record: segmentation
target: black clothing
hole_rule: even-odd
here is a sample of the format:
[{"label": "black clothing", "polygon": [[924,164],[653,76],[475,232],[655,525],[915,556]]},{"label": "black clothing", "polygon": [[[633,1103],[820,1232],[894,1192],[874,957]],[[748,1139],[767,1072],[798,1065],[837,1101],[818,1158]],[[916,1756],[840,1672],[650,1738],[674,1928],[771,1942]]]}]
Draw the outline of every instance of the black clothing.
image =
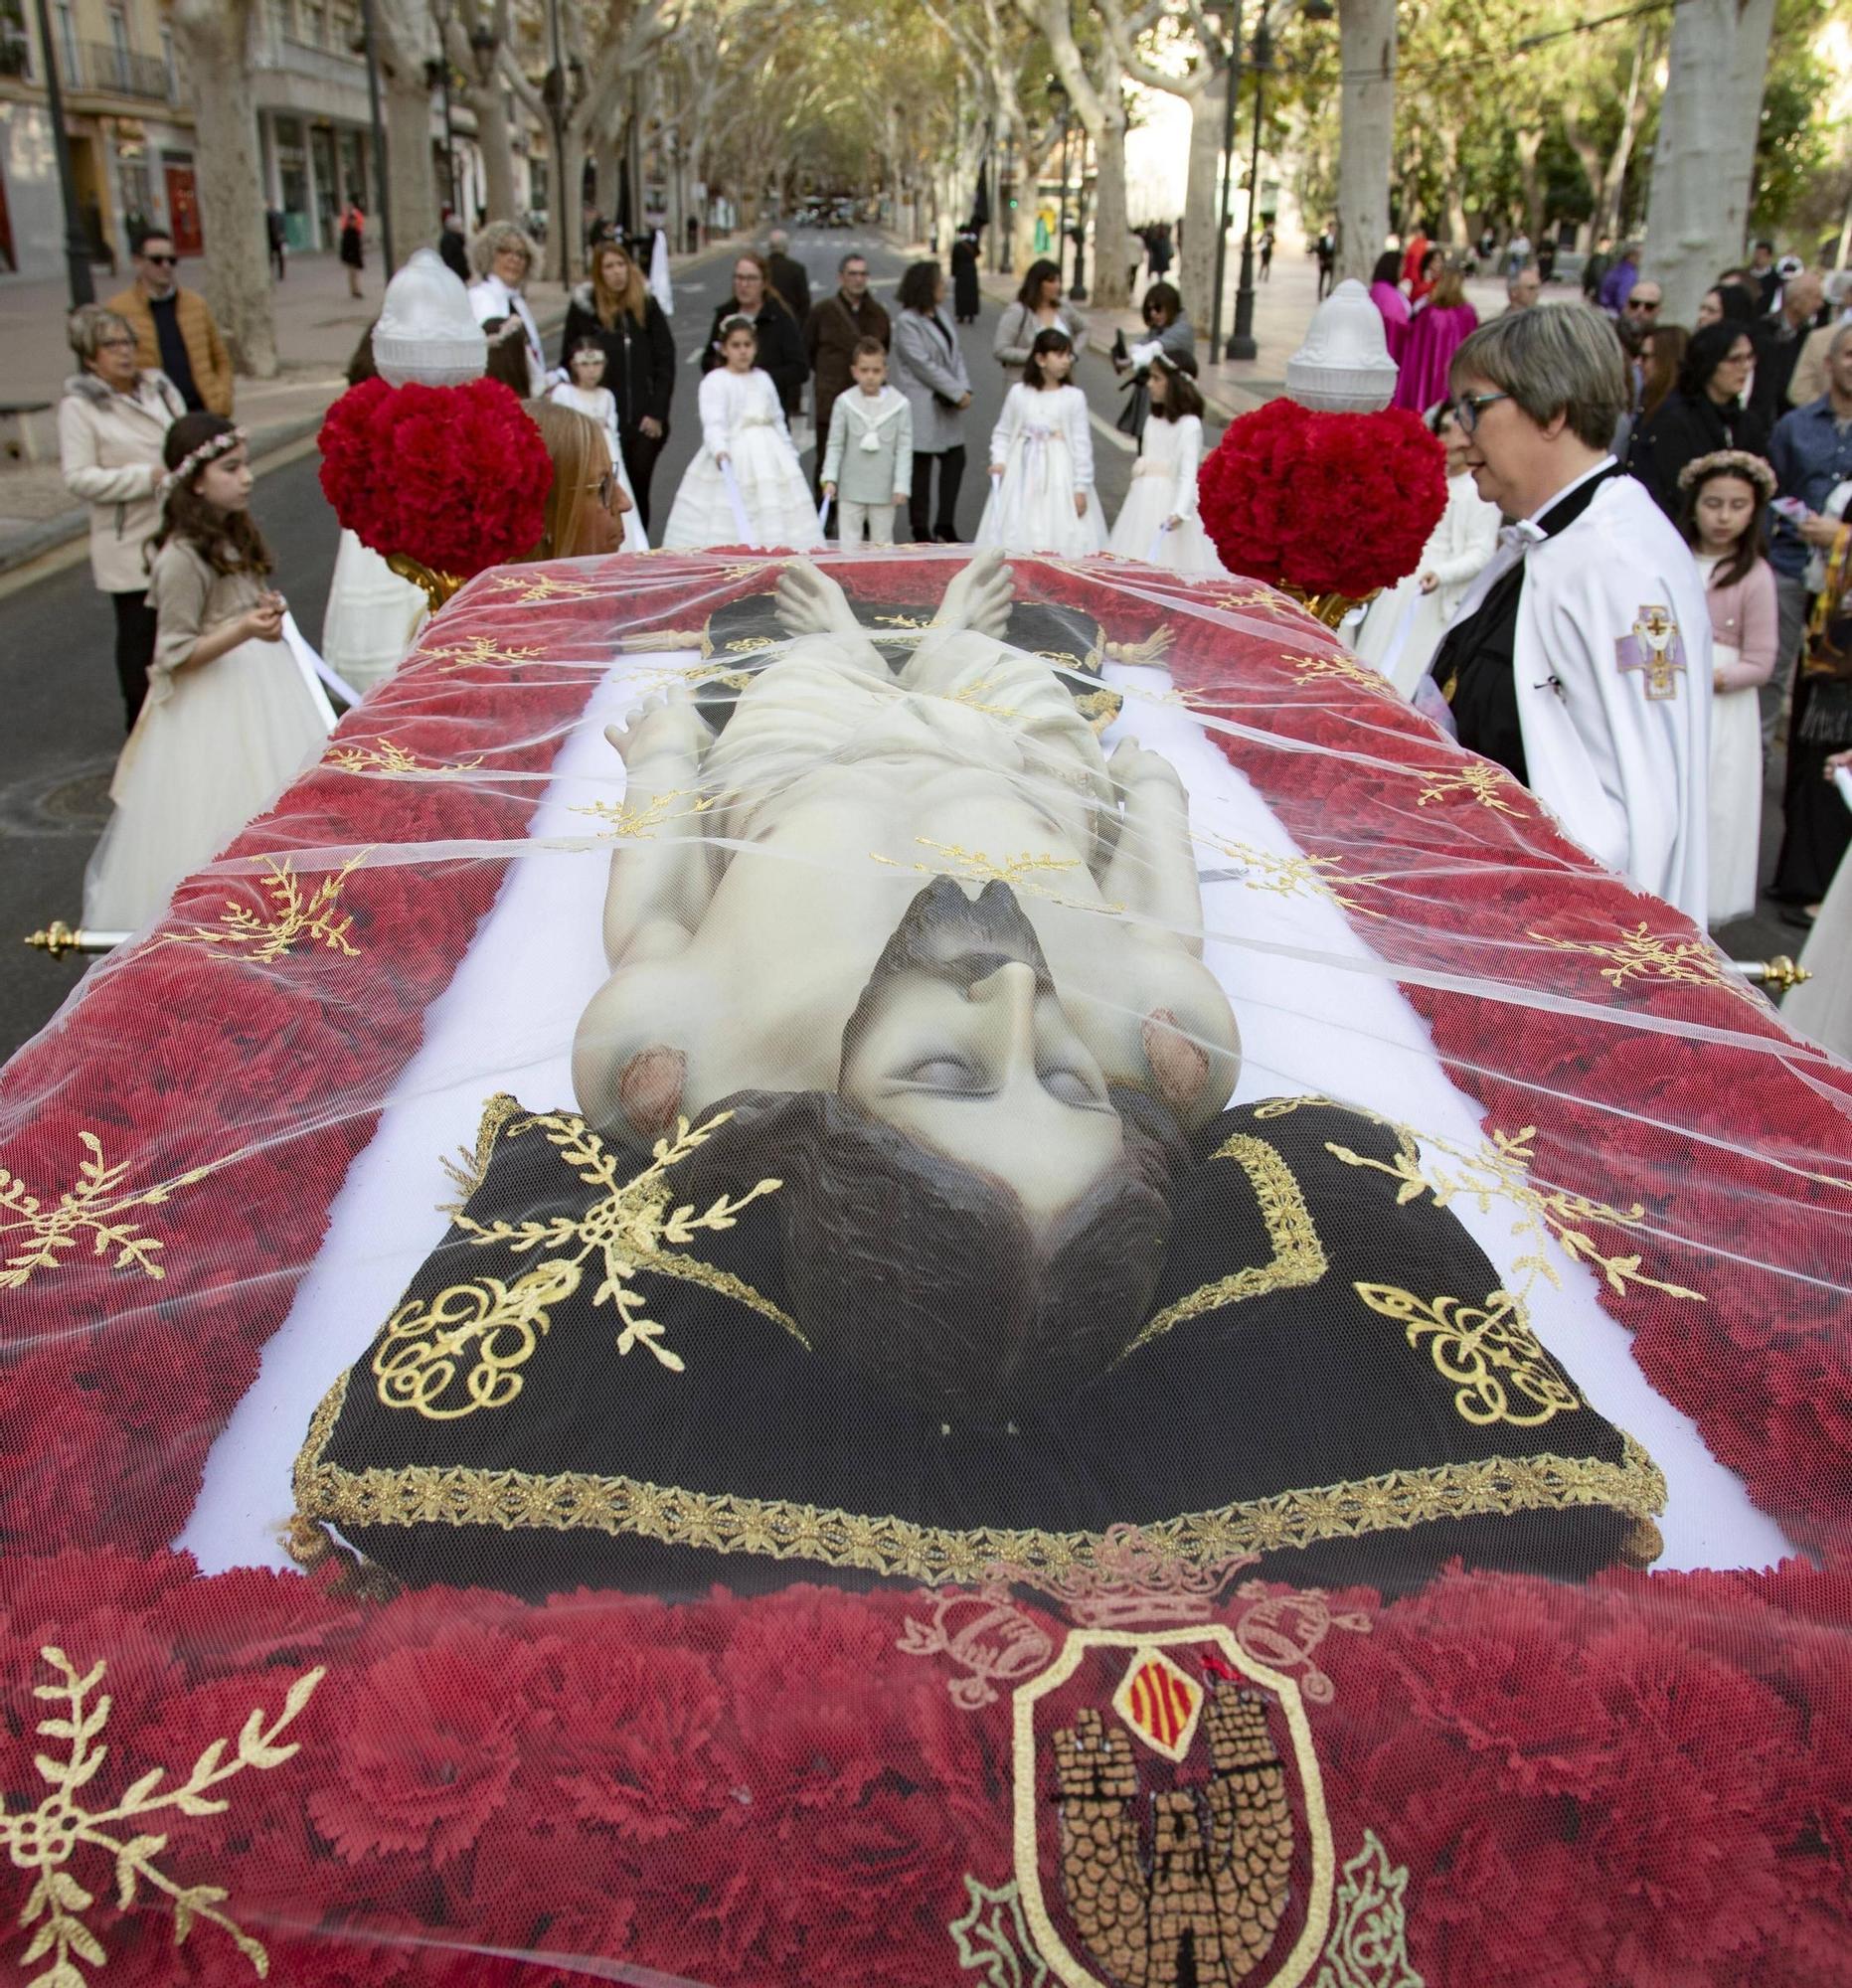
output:
[{"label": "black clothing", "polygon": [[1613,262],[1613,256],[1597,251],[1587,258],[1581,272],[1581,286],[1586,297],[1592,304],[1599,297],[1601,285]]},{"label": "black clothing", "polygon": [[1821,902],[1852,842],[1852,817],[1835,786],[1825,776],[1826,759],[1852,747],[1852,680],[1809,671],[1804,662],[1795,679],[1783,789],[1784,835],[1769,895],[1782,902],[1808,906]]},{"label": "black clothing", "polygon": [[953,291],[954,317],[960,322],[974,322],[979,315],[980,301],[978,262],[976,244],[961,236],[953,244],[949,257]]},{"label": "black clothing", "polygon": [[1721,407],[1706,394],[1695,396],[1675,392],[1635,430],[1628,450],[1627,470],[1646,487],[1667,517],[1677,522],[1682,496],[1677,480],[1680,470],[1689,462],[1710,453],[1733,447],[1766,457],[1769,438],[1768,425],[1759,414],[1734,402]]},{"label": "black clothing", "polygon": [[[912,462],[912,478],[909,509],[912,536],[917,543],[958,543],[955,512],[967,454],[962,444],[940,452],[915,450]],[[930,487],[933,464],[939,467],[938,502],[936,520],[931,517]]]},{"label": "black clothing", "polygon": [[[1526,565],[1520,559],[1493,581],[1474,613],[1447,629],[1430,672],[1452,711],[1460,745],[1505,767],[1520,783],[1529,784],[1514,675],[1517,620]],[[1536,522],[1544,538],[1558,534],[1582,515],[1604,482],[1622,472],[1617,465],[1571,490]]]},{"label": "black clothing", "polygon": [[[1174,1191],[1170,1241],[1149,1307],[1115,1324],[1093,1363],[1046,1375],[1010,1414],[947,1410],[918,1380],[904,1346],[861,1360],[802,1339],[791,1318],[781,1196],[760,1197],[733,1228],[661,1253],[686,1267],[677,1277],[638,1251],[626,1276],[681,1372],[635,1346],[619,1357],[612,1305],[594,1305],[598,1259],[479,1241],[497,1223],[587,1222],[609,1193],[560,1155],[567,1114],[537,1123],[509,1097],[490,1101],[463,1215],[418,1272],[402,1305],[317,1410],[295,1472],[299,1509],[401,1578],[541,1594],[586,1585],[669,1594],[887,1577],[978,1579],[1001,1531],[1060,1537],[1128,1522],[1189,1541],[1192,1514],[1213,1514],[1205,1560],[1248,1545],[1266,1554],[1262,1578],[1402,1589],[1449,1560],[1575,1580],[1611,1562],[1665,1490],[1651,1459],[1591,1407],[1498,1287],[1498,1274],[1451,1209],[1395,1195],[1399,1129],[1319,1098],[1282,1098],[1226,1110],[1195,1135]],[[486,1291],[505,1288],[530,1299],[525,1353],[512,1326],[458,1349],[440,1326],[481,1315]],[[1492,1354],[1459,1359],[1490,1378],[1476,1390],[1443,1358],[1482,1311],[1491,1304]],[[775,1134],[735,1154],[743,1179],[784,1173]],[[618,1180],[630,1180],[650,1156],[611,1140]],[[1405,1322],[1448,1317],[1439,1338]],[[1282,1242],[1282,1205],[1301,1240]],[[477,1349],[501,1340],[499,1368]],[[871,1297],[869,1335],[885,1323]]]},{"label": "black clothing", "polygon": [[1756,343],[1756,363],[1749,404],[1768,431],[1788,410],[1788,390],[1801,351],[1813,327],[1809,324],[1796,329],[1784,317],[1765,322]]},{"label": "black clothing", "polygon": [[[564,368],[571,350],[582,337],[594,337],[605,354],[606,365],[602,385],[611,391],[617,407],[620,446],[641,523],[647,532],[650,520],[649,478],[669,432],[669,412],[675,385],[676,355],[668,320],[653,296],[647,297],[641,326],[626,312],[618,311],[614,325],[605,327],[596,313],[590,285],[582,283],[572,293],[561,339],[560,362]],[[640,423],[646,415],[661,423],[661,435],[644,435]]]},{"label": "black clothing", "polygon": [[268,209],[265,216],[267,245],[270,267],[277,281],[283,280],[286,274],[286,231],[285,218],[279,210]]},{"label": "black clothing", "polygon": [[146,697],[149,671],[156,643],[156,610],[148,600],[145,586],[109,593],[115,620],[114,664],[125,706],[127,729],[131,730]]},{"label": "black clothing", "polygon": [[786,255],[774,253],[767,258],[771,283],[788,308],[795,322],[800,326],[806,321],[811,308],[811,296],[807,272],[801,263]]},{"label": "black clothing", "polygon": [[444,229],[440,234],[437,248],[441,261],[467,284],[473,280],[473,273],[468,262],[464,237],[456,229]]},{"label": "black clothing", "polygon": [[[799,412],[804,384],[809,372],[798,323],[774,301],[767,299],[755,319],[758,335],[757,366],[770,376],[787,418]],[[719,348],[720,328],[727,316],[745,315],[732,296],[715,311],[700,367],[704,375],[725,362]]]},{"label": "black clothing", "polygon": [[195,382],[189,353],[177,319],[178,287],[163,299],[148,299],[160,355],[161,370],[179,391],[189,412],[205,412],[205,404]]},{"label": "black clothing", "polygon": [[357,223],[343,225],[340,233],[339,259],[352,269],[359,270],[364,267],[364,235],[362,227]]},{"label": "black clothing", "polygon": [[1761,299],[1760,309],[1766,313],[1773,309],[1782,282],[1777,268],[1772,262],[1768,268],[1759,271],[1753,268],[1746,272],[1751,283],[1756,287]]}]

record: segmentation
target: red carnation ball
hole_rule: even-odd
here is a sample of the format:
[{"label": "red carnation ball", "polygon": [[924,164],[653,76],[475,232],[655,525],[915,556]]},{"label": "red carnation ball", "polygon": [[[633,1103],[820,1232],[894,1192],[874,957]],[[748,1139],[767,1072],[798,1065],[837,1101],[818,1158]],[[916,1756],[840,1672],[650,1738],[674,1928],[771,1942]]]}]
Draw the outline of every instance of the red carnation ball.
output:
[{"label": "red carnation ball", "polygon": [[1361,599],[1413,573],[1447,500],[1443,449],[1416,414],[1403,409],[1368,414],[1316,413],[1280,398],[1233,421],[1199,473],[1200,515],[1224,565],[1233,573],[1308,593],[1334,592]]},{"label": "red carnation ball", "polygon": [[319,433],[322,489],[342,524],[381,556],[403,555],[436,572],[464,579],[526,554],[541,537],[552,478],[551,459],[538,429],[509,388],[487,378],[441,389],[413,384],[395,388],[376,378],[354,388],[331,407]]}]

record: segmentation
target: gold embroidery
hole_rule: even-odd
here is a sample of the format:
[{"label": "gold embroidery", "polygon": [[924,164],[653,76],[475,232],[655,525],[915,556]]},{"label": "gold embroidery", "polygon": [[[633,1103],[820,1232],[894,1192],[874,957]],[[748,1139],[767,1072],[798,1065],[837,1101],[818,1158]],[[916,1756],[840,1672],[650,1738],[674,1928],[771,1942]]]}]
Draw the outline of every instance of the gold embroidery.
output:
[{"label": "gold embroidery", "polygon": [[79,1162],[78,1179],[49,1210],[21,1177],[0,1166],[0,1237],[11,1239],[24,1231],[25,1246],[8,1255],[0,1269],[0,1289],[21,1289],[38,1271],[62,1267],[60,1251],[72,1249],[86,1235],[93,1257],[116,1251],[113,1268],[135,1268],[156,1281],[166,1274],[156,1254],[166,1246],[160,1239],[145,1235],[138,1222],[120,1220],[129,1210],[161,1206],[178,1190],[201,1181],[216,1169],[209,1164],[152,1187],[128,1194],[117,1193],[130,1170],[128,1161],[105,1164],[100,1139],[87,1129],[77,1134],[86,1156]]},{"label": "gold embroidery", "polygon": [[1248,1553],[1201,1565],[1181,1560],[1148,1541],[1141,1527],[1120,1523],[1106,1529],[1089,1565],[1077,1567],[1058,1578],[1048,1578],[1033,1569],[1001,1563],[989,1572],[996,1582],[1040,1587],[1077,1622],[1090,1627],[1118,1627],[1141,1623],[1207,1620],[1214,1612],[1220,1593],[1237,1572],[1253,1564],[1255,1557]]},{"label": "gold embroidery", "polygon": [[963,1879],[969,1904],[968,1911],[948,1924],[961,1971],[979,1971],[985,1988],[1041,1988],[1048,1978],[1048,1969],[1035,1948],[1023,1912],[1017,1881],[993,1890],[983,1886],[969,1873]]},{"label": "gold embroidery", "polygon": [[1244,1170],[1254,1191],[1273,1253],[1264,1265],[1249,1266],[1204,1286],[1152,1317],[1126,1351],[1132,1353],[1178,1324],[1256,1295],[1316,1284],[1329,1265],[1308,1208],[1292,1172],[1277,1150],[1264,1140],[1249,1134],[1235,1134],[1216,1150],[1211,1159],[1233,1159]]},{"label": "gold embroidery", "polygon": [[[344,1529],[424,1524],[632,1534],[669,1545],[857,1569],[933,1585],[977,1585],[1000,1560],[1050,1575],[1095,1564],[1101,1536],[988,1528],[959,1531],[788,1502],[700,1492],[623,1476],[424,1466],[352,1470],[322,1459],[346,1400],[345,1375],[318,1407],[295,1470],[299,1513]],[[1665,1506],[1664,1476],[1630,1436],[1621,1463],[1544,1454],[1387,1473],[1366,1480],[1296,1491],[1146,1524],[1141,1533],[1158,1549],[1196,1565],[1471,1516],[1605,1506],[1633,1519],[1653,1517]]]},{"label": "gold embroidery", "polygon": [[1404,1206],[1427,1192],[1440,1209],[1458,1197],[1472,1201],[1484,1215],[1500,1200],[1519,1210],[1511,1234],[1532,1237],[1536,1248],[1514,1259],[1509,1268],[1523,1275],[1525,1294],[1538,1275],[1560,1288],[1561,1278],[1548,1253],[1552,1241],[1569,1258],[1599,1268],[1609,1288],[1623,1296],[1632,1284],[1645,1285],[1675,1297],[1704,1302],[1702,1293],[1645,1275],[1640,1269],[1641,1256],[1604,1253],[1588,1233],[1585,1223],[1638,1229],[1646,1220],[1642,1203],[1623,1210],[1561,1190],[1537,1188],[1529,1179],[1536,1128],[1528,1125],[1511,1135],[1494,1128],[1475,1154],[1429,1134],[1425,1142],[1431,1151],[1456,1163],[1450,1174],[1436,1159],[1423,1165],[1411,1129],[1402,1126],[1403,1148],[1393,1163],[1369,1159],[1337,1143],[1326,1142],[1326,1150],[1345,1164],[1382,1173],[1398,1183],[1397,1206]]},{"label": "gold embroidery", "polygon": [[88,1697],[106,1674],[102,1660],[82,1677],[61,1648],[45,1646],[40,1658],[62,1681],[33,1687],[33,1697],[63,1706],[61,1714],[38,1723],[38,1735],[65,1742],[67,1758],[36,1754],[36,1771],[53,1789],[36,1808],[7,1814],[0,1797],[0,1839],[16,1868],[36,1875],[17,1921],[23,1928],[40,1920],[17,1964],[23,1969],[50,1956],[51,1966],[36,1978],[32,1988],[82,1988],[78,1959],[99,1969],[107,1964],[106,1950],[83,1917],[95,1898],[68,1869],[82,1846],[112,1859],[117,1906],[126,1911],[142,1885],[161,1895],[173,1920],[176,1947],[201,1919],[223,1929],[260,1978],[267,1974],[268,1952],[219,1907],[229,1895],[219,1885],[180,1885],[155,1863],[169,1841],[163,1834],[112,1835],[107,1827],[169,1808],[191,1817],[223,1812],[230,1803],[209,1792],[249,1768],[263,1772],[287,1762],[299,1749],[299,1741],[278,1744],[279,1736],[299,1716],[326,1672],[317,1667],[294,1680],[275,1719],[266,1726],[262,1708],[253,1709],[235,1740],[214,1740],[200,1754],[183,1784],[161,1788],[165,1769],[156,1767],[138,1777],[108,1808],[88,1809],[83,1800],[111,1748],[92,1742],[107,1723],[111,1701],[105,1693],[90,1706]]},{"label": "gold embroidery", "polygon": [[1500,768],[1484,760],[1474,759],[1452,770],[1435,769],[1421,775],[1427,783],[1417,797],[1418,808],[1442,799],[1453,793],[1464,793],[1477,800],[1482,806],[1524,819],[1524,811],[1512,806],[1504,796],[1517,790],[1517,784]]},{"label": "gold embroidery", "polygon": [[437,1212],[453,1219],[485,1182],[495,1146],[507,1124],[522,1115],[523,1108],[510,1093],[498,1092],[486,1102],[473,1149],[459,1148],[456,1160],[444,1159],[440,1163],[458,1190],[456,1203],[439,1204]]},{"label": "gold embroidery", "polygon": [[1406,1867],[1393,1867],[1375,1833],[1365,1829],[1361,1851],[1342,1865],[1343,1878],[1336,1896],[1335,1919],[1324,1954],[1324,1963],[1312,1988],[1424,1988],[1423,1977],[1410,1965],[1406,1944],[1406,1892],[1409,1875]]},{"label": "gold embroidery", "polygon": [[520,664],[539,660],[546,652],[541,646],[508,647],[489,636],[472,636],[448,645],[421,646],[417,652],[418,661],[436,665],[441,672],[452,673],[465,668],[495,664]]},{"label": "gold embroidery", "polygon": [[[1149,636],[1138,642],[1103,641],[1103,657],[1117,663],[1130,666],[1155,666],[1167,652],[1174,642],[1174,631],[1169,624],[1160,624]],[[1088,658],[1088,667],[1096,671],[1100,666],[1097,649]]]},{"label": "gold embroidery", "polygon": [[[1323,872],[1336,871],[1343,882],[1343,866],[1340,858],[1303,854],[1280,856],[1246,843],[1192,832],[1192,839],[1244,866],[1240,880],[1245,888],[1292,899],[1303,897],[1324,900],[1344,910],[1380,917],[1384,915],[1343,892]],[[1375,882],[1375,878],[1361,878],[1357,882]]]},{"label": "gold embroidery", "polygon": [[1367,666],[1345,657],[1287,653],[1279,658],[1308,680],[1340,679],[1382,695],[1401,698],[1387,679]]},{"label": "gold embroidery", "polygon": [[677,789],[655,795],[646,806],[639,809],[624,799],[616,802],[598,801],[573,807],[572,812],[593,817],[608,824],[606,837],[641,840],[653,839],[658,829],[706,813],[718,805],[719,795],[693,800],[692,804],[675,812],[665,812],[675,802],[689,799],[693,790]]},{"label": "gold embroidery", "polygon": [[923,875],[952,875],[958,882],[1002,882],[1012,888],[1046,896],[1032,879],[1077,869],[1078,861],[1025,851],[1016,856],[993,860],[983,851],[971,852],[956,844],[944,845],[921,836],[915,843],[942,860],[934,863],[906,866],[872,851],[871,860],[886,867],[909,868]]},{"label": "gold embroidery", "polygon": [[410,774],[443,774],[473,770],[482,765],[482,754],[457,762],[423,761],[393,740],[387,739],[370,746],[346,745],[330,751],[324,758],[324,764],[359,774],[379,772],[393,775]]},{"label": "gold embroidery", "polygon": [[498,590],[515,593],[521,602],[583,599],[592,597],[596,589],[590,582],[566,579],[550,574],[515,574],[497,576],[488,583]]},{"label": "gold embroidery", "polygon": [[1678,939],[1652,934],[1643,919],[1631,930],[1622,930],[1612,942],[1567,939],[1531,930],[1528,936],[1553,948],[1610,962],[1600,969],[1599,977],[1618,990],[1629,980],[1638,979],[1737,989],[1741,985],[1729,971],[1723,958],[1704,938]]},{"label": "gold embroidery", "polygon": [[350,940],[353,915],[334,915],[346,881],[372,852],[369,848],[352,857],[337,873],[323,877],[313,893],[305,898],[288,856],[264,858],[265,874],[260,888],[270,901],[270,911],[261,913],[230,898],[216,927],[196,925],[188,932],[160,934],[158,941],[254,948],[239,956],[255,963],[272,963],[293,951],[299,939],[325,946],[348,957],[357,957],[359,950]]},{"label": "gold embroidery", "polygon": [[[492,1276],[448,1287],[427,1304],[414,1300],[401,1307],[387,1325],[371,1361],[380,1403],[388,1408],[411,1408],[431,1420],[455,1419],[480,1409],[507,1407],[524,1387],[520,1371],[552,1325],[549,1307],[565,1300],[578,1288],[582,1273],[575,1262],[553,1258],[508,1284]],[[460,1377],[464,1400],[444,1399]],[[472,1365],[459,1366],[463,1356],[471,1357]]]},{"label": "gold embroidery", "polygon": [[[1372,1309],[1405,1325],[1409,1347],[1418,1350],[1426,1337],[1436,1372],[1457,1387],[1453,1406],[1462,1418],[1478,1427],[1500,1422],[1535,1428],[1584,1405],[1531,1328],[1520,1301],[1508,1291],[1496,1290],[1479,1306],[1443,1294],[1428,1302],[1399,1287],[1358,1282],[1353,1287]],[[1531,1405],[1522,1412],[1516,1402]]]},{"label": "gold embroidery", "polygon": [[1338,1101],[1322,1094],[1309,1093],[1271,1099],[1256,1107],[1253,1115],[1256,1119],[1268,1121],[1289,1115],[1301,1107],[1320,1106],[1343,1108]]},{"label": "gold embroidery", "polygon": [[629,1181],[619,1180],[619,1160],[576,1113],[535,1114],[513,1125],[506,1136],[514,1138],[537,1126],[585,1184],[603,1190],[603,1196],[582,1215],[481,1223],[459,1211],[455,1223],[474,1246],[502,1246],[517,1256],[533,1250],[577,1250],[571,1257],[549,1254],[544,1262],[580,1267],[594,1253],[601,1256],[604,1274],[592,1298],[593,1306],[611,1300],[623,1323],[615,1345],[621,1357],[640,1344],[671,1373],[685,1371],[681,1357],[663,1343],[664,1327],[643,1314],[647,1300],[631,1284],[638,1271],[686,1272],[687,1260],[669,1256],[667,1246],[686,1247],[698,1233],[731,1230],[743,1208],[782,1187],[778,1179],[761,1180],[739,1200],[722,1193],[703,1214],[686,1204],[675,1205],[665,1174],[704,1144],[733,1114],[721,1111],[697,1129],[678,1118],[675,1134],[654,1141],[651,1164]]}]

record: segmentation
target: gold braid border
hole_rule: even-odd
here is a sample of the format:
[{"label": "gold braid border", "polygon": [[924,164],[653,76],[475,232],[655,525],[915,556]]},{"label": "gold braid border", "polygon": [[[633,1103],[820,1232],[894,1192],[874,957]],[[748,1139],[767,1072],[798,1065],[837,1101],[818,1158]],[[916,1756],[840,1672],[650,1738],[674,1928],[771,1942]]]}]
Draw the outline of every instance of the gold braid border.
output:
[{"label": "gold braid border", "polygon": [[[660,1486],[626,1476],[423,1466],[352,1471],[322,1459],[346,1399],[345,1375],[317,1408],[294,1472],[298,1515],[344,1528],[429,1524],[636,1535],[670,1545],[864,1570],[931,1584],[980,1582],[997,1561],[1057,1576],[1094,1566],[1103,1535],[986,1528],[958,1531],[787,1502]],[[1194,1564],[1387,1531],[1404,1531],[1433,1520],[1604,1506],[1638,1521],[1664,1510],[1666,1481],[1643,1448],[1625,1433],[1621,1463],[1544,1454],[1394,1472],[1355,1482],[1297,1491],[1142,1525],[1142,1538],[1158,1557]]]}]

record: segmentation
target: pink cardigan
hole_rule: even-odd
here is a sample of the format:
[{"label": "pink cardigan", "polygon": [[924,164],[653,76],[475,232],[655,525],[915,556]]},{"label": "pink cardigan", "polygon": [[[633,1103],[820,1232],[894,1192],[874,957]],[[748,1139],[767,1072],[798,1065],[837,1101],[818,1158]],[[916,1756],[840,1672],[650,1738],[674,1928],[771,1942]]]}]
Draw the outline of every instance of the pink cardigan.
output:
[{"label": "pink cardigan", "polygon": [[1719,666],[1718,687],[1723,691],[1738,691],[1762,685],[1772,677],[1777,649],[1777,601],[1773,575],[1766,559],[1759,558],[1748,577],[1734,585],[1709,587],[1707,594],[1714,642],[1736,647],[1739,660]]}]

